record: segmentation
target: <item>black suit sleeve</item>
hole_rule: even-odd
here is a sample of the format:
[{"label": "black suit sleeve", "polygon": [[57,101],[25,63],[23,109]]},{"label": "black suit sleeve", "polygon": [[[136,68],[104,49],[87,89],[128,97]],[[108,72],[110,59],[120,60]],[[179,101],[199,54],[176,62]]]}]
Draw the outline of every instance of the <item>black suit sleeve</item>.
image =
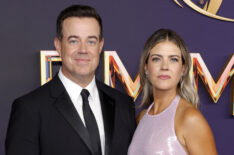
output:
[{"label": "black suit sleeve", "polygon": [[23,101],[16,100],[13,104],[7,133],[6,142],[6,155],[38,155],[40,154],[39,147],[39,116],[36,111],[33,111],[33,109],[29,107],[31,106],[26,106]]},{"label": "black suit sleeve", "polygon": [[135,109],[135,105],[133,101],[134,100],[131,100],[131,104],[132,108],[131,106],[132,112],[131,110],[132,122],[132,137],[134,133],[136,128],[136,122]]}]

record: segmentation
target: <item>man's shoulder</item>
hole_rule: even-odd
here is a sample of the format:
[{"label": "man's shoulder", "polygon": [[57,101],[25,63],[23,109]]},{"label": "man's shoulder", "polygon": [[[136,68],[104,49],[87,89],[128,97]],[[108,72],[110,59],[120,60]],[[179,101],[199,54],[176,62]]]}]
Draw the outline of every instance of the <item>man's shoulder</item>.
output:
[{"label": "man's shoulder", "polygon": [[45,100],[49,98],[51,94],[51,89],[52,87],[50,86],[55,85],[52,83],[54,83],[52,79],[51,81],[50,81],[43,85],[38,87],[35,89],[15,99],[15,101],[26,102],[33,102],[31,101],[35,102]]}]

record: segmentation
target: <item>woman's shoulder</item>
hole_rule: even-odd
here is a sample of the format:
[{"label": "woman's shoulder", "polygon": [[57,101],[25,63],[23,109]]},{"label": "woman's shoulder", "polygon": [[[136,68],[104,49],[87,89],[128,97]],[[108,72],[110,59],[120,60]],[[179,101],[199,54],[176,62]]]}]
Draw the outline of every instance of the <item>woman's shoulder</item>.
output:
[{"label": "woman's shoulder", "polygon": [[[202,136],[206,137],[206,135],[211,133],[211,130],[208,123],[205,118],[197,108],[187,101],[183,99],[181,99],[180,103],[177,110],[177,125],[176,123],[177,129],[179,129],[181,134],[182,133],[183,133],[183,137],[198,137]],[[192,133],[194,134],[191,134]]]},{"label": "woman's shoulder", "polygon": [[183,99],[181,99],[178,108],[177,107],[175,129],[178,137],[181,143],[188,152],[192,154],[210,154],[214,155],[217,154],[215,146],[215,144],[212,132],[210,127],[204,116],[203,116],[199,110],[190,103]]},{"label": "woman's shoulder", "polygon": [[[178,106],[175,119],[175,130],[178,138],[183,147],[189,152],[194,152],[194,150],[196,150],[200,153],[196,153],[194,154],[198,154],[202,153],[199,151],[204,151],[203,147],[205,146],[208,148],[213,148],[210,150],[214,150],[215,153],[215,146],[213,137],[212,132],[206,120],[203,116],[199,110],[190,103],[183,99],[182,98]],[[198,146],[198,148],[196,147],[194,146]]]},{"label": "woman's shoulder", "polygon": [[185,99],[181,98],[177,111],[177,113],[181,121],[181,123],[186,124],[192,124],[202,122],[200,121],[205,120],[203,116],[199,110],[193,105],[187,101]]}]

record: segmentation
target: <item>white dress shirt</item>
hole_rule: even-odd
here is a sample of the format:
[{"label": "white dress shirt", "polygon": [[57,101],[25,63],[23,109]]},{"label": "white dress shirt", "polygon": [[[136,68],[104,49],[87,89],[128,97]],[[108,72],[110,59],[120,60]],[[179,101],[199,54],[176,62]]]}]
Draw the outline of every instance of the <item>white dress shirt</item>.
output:
[{"label": "white dress shirt", "polygon": [[[102,154],[104,155],[105,145],[105,137],[104,128],[103,119],[100,101],[98,90],[96,85],[95,76],[85,89],[87,89],[88,90],[90,94],[88,98],[90,107],[94,115],[98,126],[100,137],[101,142]],[[74,105],[84,125],[86,125],[85,124],[82,107],[83,104],[82,97],[80,94],[83,88],[79,86],[79,85],[69,79],[62,73],[61,69],[60,68],[58,75],[70,97],[70,98]]]}]

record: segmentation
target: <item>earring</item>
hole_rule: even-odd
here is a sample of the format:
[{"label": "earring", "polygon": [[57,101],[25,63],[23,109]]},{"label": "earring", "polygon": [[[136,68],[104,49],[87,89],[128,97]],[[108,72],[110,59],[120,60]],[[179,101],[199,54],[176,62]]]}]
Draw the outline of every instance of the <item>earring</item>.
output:
[{"label": "earring", "polygon": [[148,77],[148,72],[146,70],[145,75],[147,79]]}]

